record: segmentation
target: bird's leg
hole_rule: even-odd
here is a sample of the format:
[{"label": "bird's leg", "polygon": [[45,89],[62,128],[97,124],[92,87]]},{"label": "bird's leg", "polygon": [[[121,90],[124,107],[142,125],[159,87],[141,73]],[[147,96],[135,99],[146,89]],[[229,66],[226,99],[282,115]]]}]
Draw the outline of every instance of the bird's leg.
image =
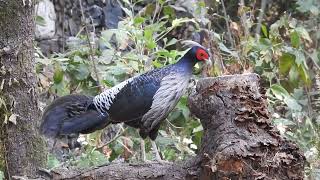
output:
[{"label": "bird's leg", "polygon": [[141,150],[141,158],[143,162],[146,162],[146,154],[145,147],[145,143],[144,139],[141,139],[140,144],[141,148],[140,146]]},{"label": "bird's leg", "polygon": [[151,140],[152,147],[154,155],[155,155],[156,161],[160,162],[164,162],[161,157],[160,155],[156,144],[155,141],[153,141]]}]

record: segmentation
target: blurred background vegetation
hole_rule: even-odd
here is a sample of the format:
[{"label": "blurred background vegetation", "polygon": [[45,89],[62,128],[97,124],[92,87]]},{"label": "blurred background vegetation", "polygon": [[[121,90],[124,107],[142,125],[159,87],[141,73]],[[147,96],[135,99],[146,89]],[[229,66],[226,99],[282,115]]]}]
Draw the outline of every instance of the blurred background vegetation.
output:
[{"label": "blurred background vegetation", "polygon": [[[113,86],[126,79],[149,70],[173,63],[183,54],[185,49],[181,48],[181,40],[193,40],[207,47],[212,55],[212,67],[196,67],[190,89],[194,86],[198,78],[231,74],[256,73],[261,76],[261,91],[266,93],[274,124],[284,136],[296,142],[304,152],[308,162],[305,171],[306,177],[313,179],[320,179],[320,77],[319,73],[320,67],[320,0],[203,0],[189,0],[185,1],[173,0],[123,0],[119,1],[111,0],[102,1],[94,0],[41,0],[36,8],[37,14],[36,19],[38,31],[50,25],[39,9],[42,3],[51,3],[54,9],[54,16],[50,15],[55,29],[52,37],[36,36],[35,52],[41,97],[42,109],[56,97],[73,93],[93,95]],[[78,140],[83,147],[70,151],[65,143],[61,142],[53,148],[53,142],[48,142],[51,152],[48,158],[48,169],[63,166],[76,166],[85,168],[112,162],[136,162],[139,158],[140,138],[136,130],[119,124],[110,126],[98,132],[81,136]],[[162,125],[159,135],[156,141],[165,160],[172,161],[183,160],[196,154],[200,144],[203,130],[199,120],[190,114],[187,104],[187,93],[180,101],[174,110]],[[147,142],[147,157],[151,160],[150,142]]]}]

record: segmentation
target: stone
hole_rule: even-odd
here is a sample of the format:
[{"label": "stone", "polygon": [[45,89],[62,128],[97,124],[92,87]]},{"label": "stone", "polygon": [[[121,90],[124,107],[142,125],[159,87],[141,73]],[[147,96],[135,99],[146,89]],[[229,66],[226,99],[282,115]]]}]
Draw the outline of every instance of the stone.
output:
[{"label": "stone", "polygon": [[108,28],[109,29],[114,29],[118,28],[118,23],[123,17],[122,10],[120,5],[117,1],[109,0],[105,7],[103,7],[104,18],[104,27]]},{"label": "stone", "polygon": [[49,0],[41,0],[35,7],[35,11],[37,16],[42,17],[45,23],[43,24],[36,24],[36,26],[35,35],[37,40],[50,39],[54,37],[55,33],[55,28],[56,14],[55,12],[53,3]]}]

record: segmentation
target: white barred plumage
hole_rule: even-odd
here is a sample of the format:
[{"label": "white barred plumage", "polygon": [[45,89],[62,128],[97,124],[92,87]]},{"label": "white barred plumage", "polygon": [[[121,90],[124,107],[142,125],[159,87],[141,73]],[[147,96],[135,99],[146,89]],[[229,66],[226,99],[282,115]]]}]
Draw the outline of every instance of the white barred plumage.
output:
[{"label": "white barred plumage", "polygon": [[127,80],[122,82],[111,88],[106,90],[100,94],[94,97],[94,101],[93,99],[94,104],[96,107],[100,112],[101,113],[106,113],[109,109],[112,104],[115,97],[120,91],[120,90],[124,87],[134,79],[134,77],[128,79]]}]

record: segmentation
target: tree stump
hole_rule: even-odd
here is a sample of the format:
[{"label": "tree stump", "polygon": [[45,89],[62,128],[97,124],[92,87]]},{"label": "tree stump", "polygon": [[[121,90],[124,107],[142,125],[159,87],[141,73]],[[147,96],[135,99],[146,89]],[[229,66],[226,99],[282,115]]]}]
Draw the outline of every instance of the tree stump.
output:
[{"label": "tree stump", "polygon": [[117,180],[124,179],[155,179],[159,180],[174,179],[199,179],[203,180],[224,179],[303,179],[305,158],[302,153],[296,145],[280,136],[278,131],[272,126],[270,116],[267,110],[267,106],[265,98],[259,91],[259,77],[255,74],[248,74],[244,75],[237,75],[200,79],[196,87],[191,94],[189,98],[189,105],[192,113],[196,115],[200,119],[204,129],[204,135],[202,139],[202,144],[196,157],[181,163],[174,164],[170,163],[162,164],[112,164],[84,171],[63,171],[55,170],[53,174],[55,179],[113,179]]},{"label": "tree stump", "polygon": [[200,179],[294,179],[303,179],[303,174],[305,159],[302,153],[296,145],[280,136],[279,132],[272,126],[270,116],[267,109],[266,97],[259,92],[259,77],[255,74],[247,74],[245,75],[238,75],[226,76],[215,78],[206,78],[199,81],[196,88],[190,96],[189,100],[191,111],[200,119],[204,129],[204,135],[197,159],[201,164],[200,175]]}]

